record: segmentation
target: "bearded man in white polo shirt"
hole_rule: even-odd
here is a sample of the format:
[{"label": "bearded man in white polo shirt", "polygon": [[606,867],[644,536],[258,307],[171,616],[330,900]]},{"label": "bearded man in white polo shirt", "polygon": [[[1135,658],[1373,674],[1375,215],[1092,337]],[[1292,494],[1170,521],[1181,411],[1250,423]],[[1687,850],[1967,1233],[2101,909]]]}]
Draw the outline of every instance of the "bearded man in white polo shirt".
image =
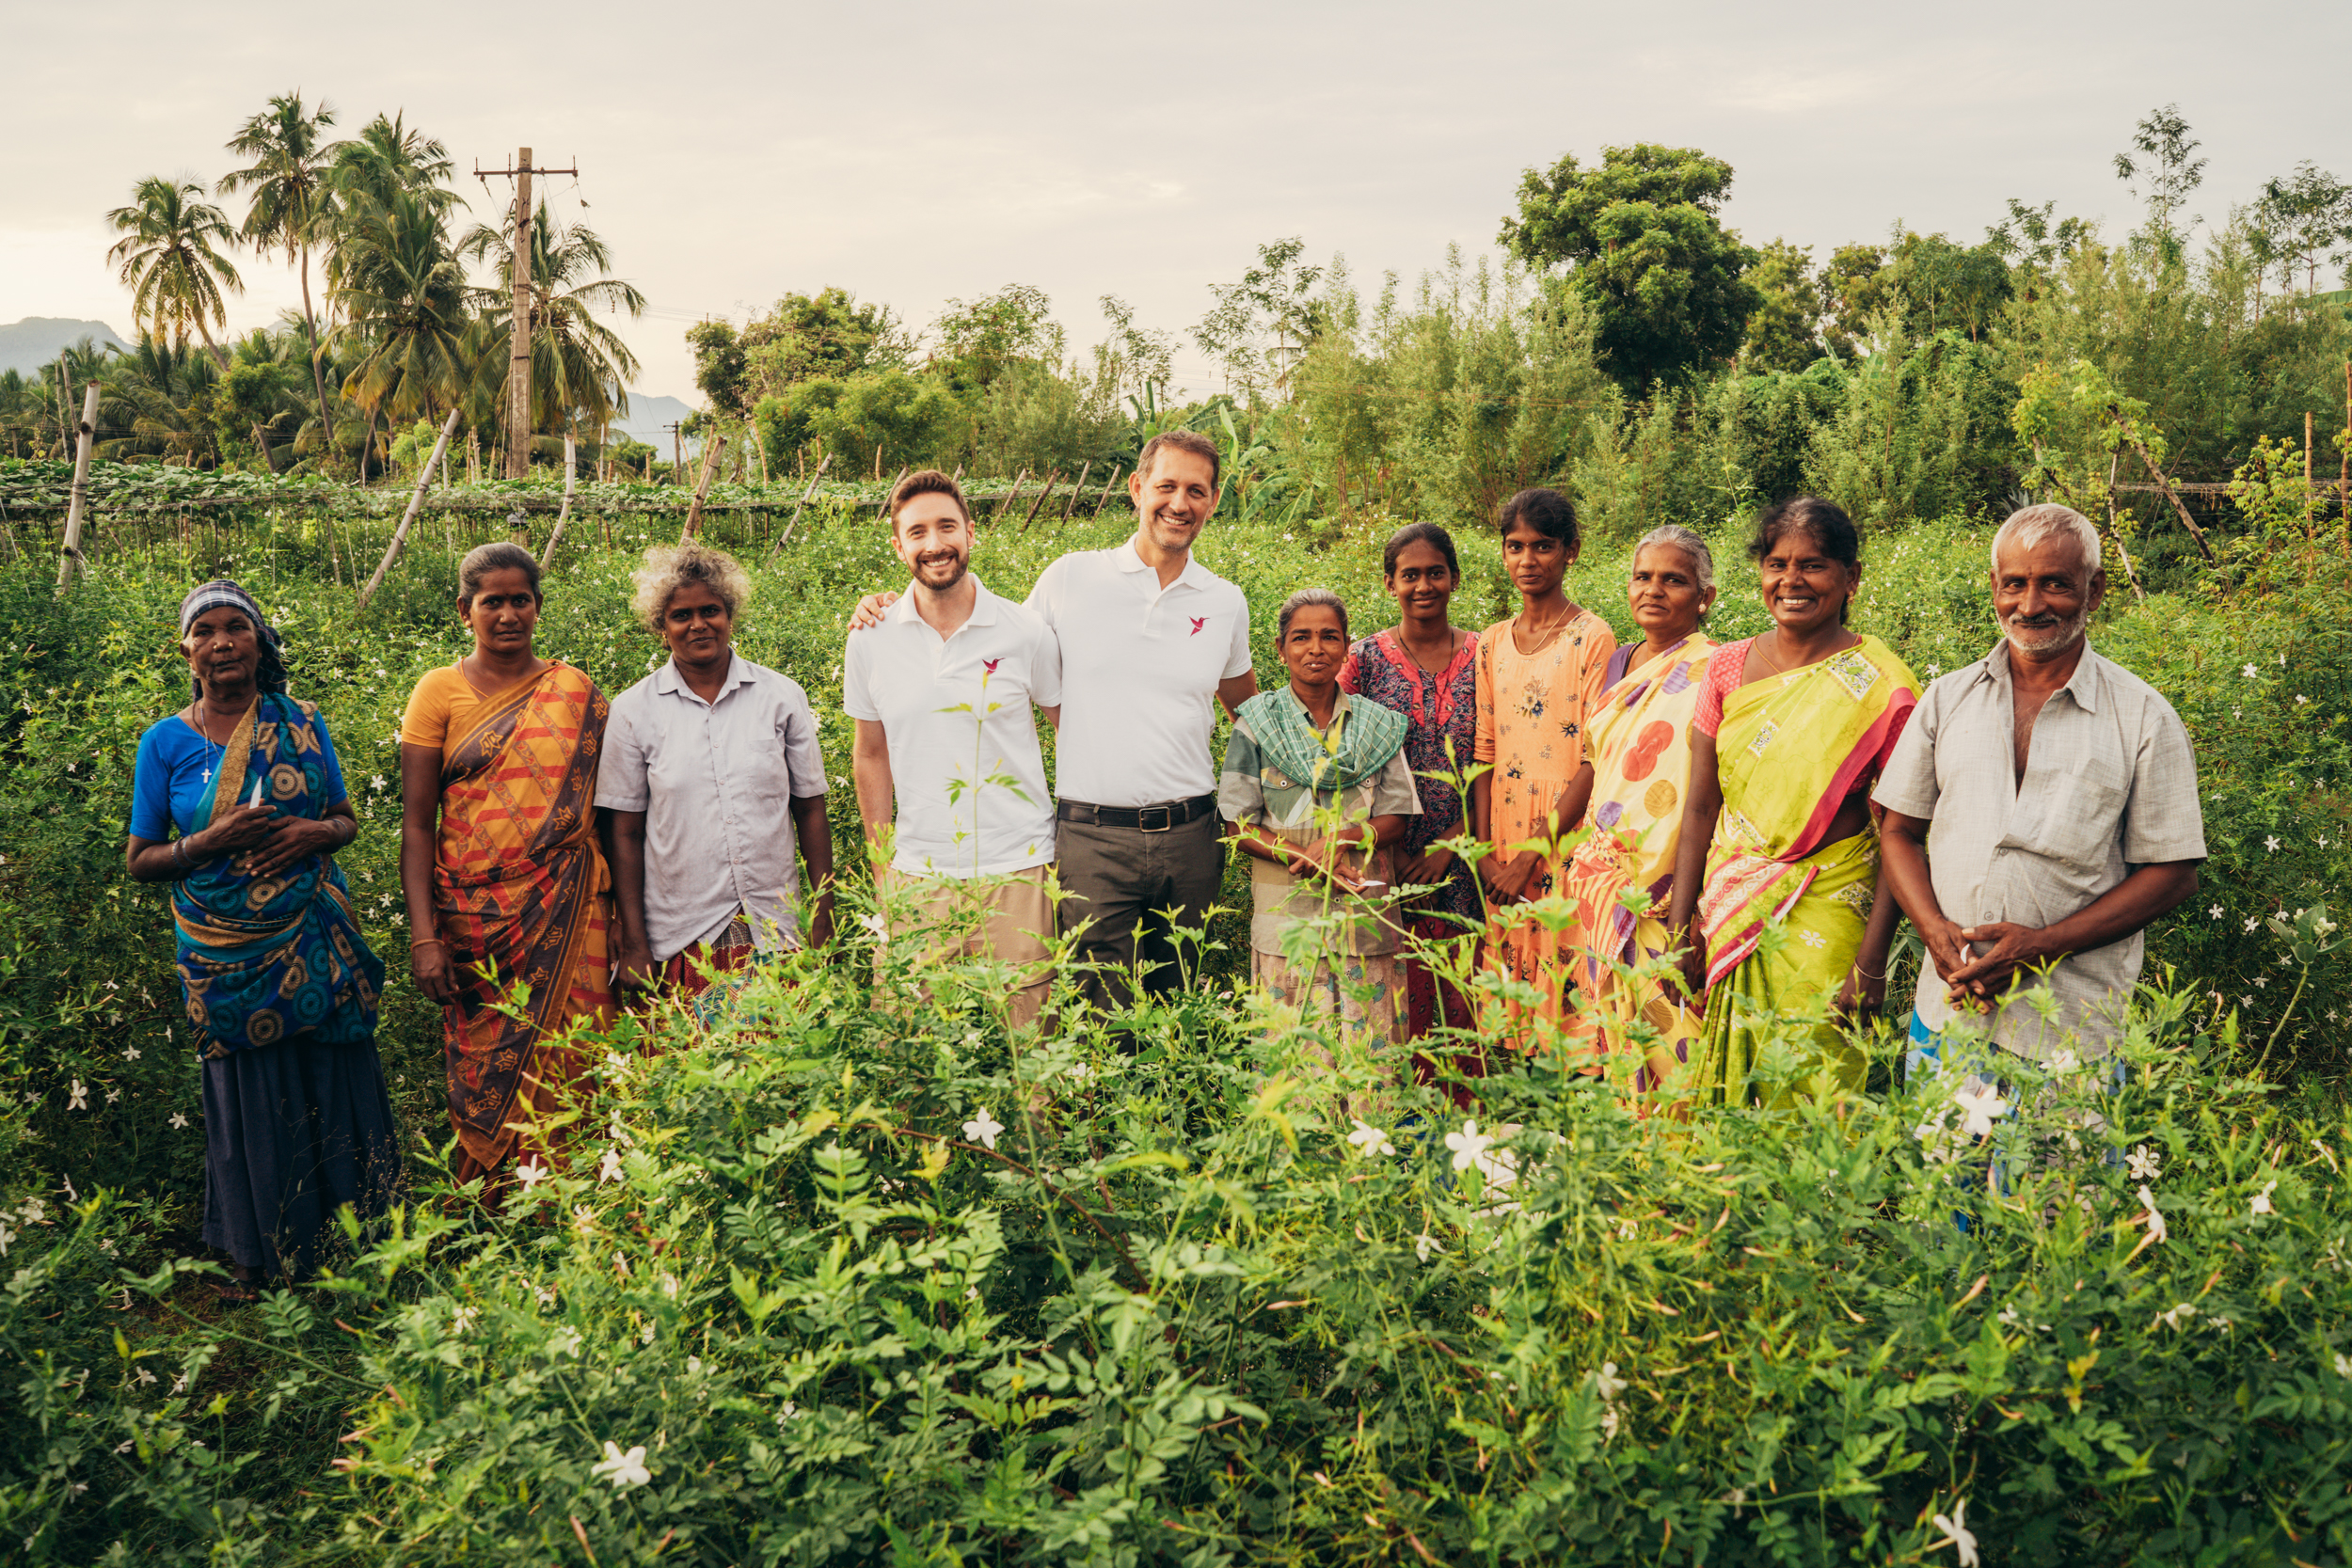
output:
[{"label": "bearded man in white polo shirt", "polygon": [[[1217,703],[1230,713],[1255,693],[1247,600],[1239,589],[1192,559],[1191,547],[1216,509],[1221,491],[1220,457],[1216,443],[1192,431],[1157,436],[1144,447],[1130,483],[1137,532],[1119,547],[1068,554],[1049,565],[1025,601],[1059,640],[1064,675],[1057,765],[1060,924],[1065,930],[1082,927],[1077,956],[1100,967],[1087,981],[1089,997],[1105,1007],[1131,999],[1139,964],[1146,990],[1160,996],[1178,989],[1199,955],[1179,953],[1175,928],[1200,928],[1221,888],[1224,855],[1210,744]],[[877,595],[863,602],[853,626],[871,625],[892,600]]]},{"label": "bearded man in white polo shirt", "polygon": [[[937,932],[980,916],[977,936],[930,940],[930,951],[981,952],[1020,965],[1026,978],[1014,994],[1009,1020],[1017,1028],[1037,1019],[1052,976],[1044,961],[1055,917],[1045,880],[1055,855],[1055,824],[1033,710],[1056,720],[1061,699],[1060,661],[1055,635],[1034,612],[991,594],[969,570],[975,530],[964,498],[949,475],[926,469],[902,479],[886,503],[895,551],[913,576],[909,590],[874,628],[850,637],[844,657],[844,705],[855,724],[853,778],[869,844],[892,847],[888,876],[929,884],[916,898],[919,925]],[[988,878],[981,911],[966,908],[961,884]]]}]

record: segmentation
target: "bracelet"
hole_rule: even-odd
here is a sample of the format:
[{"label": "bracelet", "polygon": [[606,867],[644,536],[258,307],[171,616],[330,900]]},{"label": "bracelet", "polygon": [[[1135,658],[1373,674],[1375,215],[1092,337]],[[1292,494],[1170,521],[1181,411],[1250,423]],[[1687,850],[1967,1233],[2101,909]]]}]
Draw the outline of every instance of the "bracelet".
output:
[{"label": "bracelet", "polygon": [[447,945],[445,940],[436,937],[412,941],[410,946],[412,953],[418,948],[426,945]]},{"label": "bracelet", "polygon": [[1875,982],[1883,982],[1886,977],[1884,970],[1874,974],[1862,966],[1857,959],[1852,966],[1854,973],[1864,978]]}]

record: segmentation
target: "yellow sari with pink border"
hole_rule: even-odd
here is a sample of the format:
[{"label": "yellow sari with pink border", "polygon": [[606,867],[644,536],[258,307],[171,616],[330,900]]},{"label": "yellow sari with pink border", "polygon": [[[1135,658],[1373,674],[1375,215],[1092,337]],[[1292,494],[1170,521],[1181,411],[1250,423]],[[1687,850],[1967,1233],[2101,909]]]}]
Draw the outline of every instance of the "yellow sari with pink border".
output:
[{"label": "yellow sari with pink border", "polygon": [[[1725,697],[1716,740],[1723,801],[1696,912],[1708,960],[1703,1041],[1691,1088],[1695,1097],[1718,1101],[1744,1095],[1760,1050],[1782,1018],[1824,1016],[1832,1008],[1858,951],[1875,893],[1879,855],[1876,827],[1824,844],[1842,805],[1874,781],[1917,702],[1916,677],[1883,641],[1865,635],[1859,643],[1809,666],[1741,687]],[[1818,1022],[1810,1031],[1813,1076],[1837,1090],[1861,1088],[1867,1062],[1836,1022]],[[1746,643],[1720,649],[1717,659],[1745,664]],[[1776,926],[1781,936],[1768,945],[1766,933]]]},{"label": "yellow sari with pink border", "polygon": [[[1565,895],[1576,910],[1570,974],[1579,997],[1575,1016],[1564,1028],[1600,1054],[1640,1050],[1645,1058],[1632,1084],[1637,1090],[1656,1090],[1680,1077],[1699,1031],[1699,1018],[1661,977],[1629,981],[1622,970],[1670,958],[1677,947],[1667,927],[1681,821],[1690,773],[1692,723],[1716,644],[1695,632],[1643,665],[1631,669],[1605,692],[1587,722],[1587,756],[1595,769],[1594,791],[1584,822],[1592,832],[1574,850],[1565,870]],[[1647,905],[1638,915],[1624,900],[1627,894],[1646,895]]]}]

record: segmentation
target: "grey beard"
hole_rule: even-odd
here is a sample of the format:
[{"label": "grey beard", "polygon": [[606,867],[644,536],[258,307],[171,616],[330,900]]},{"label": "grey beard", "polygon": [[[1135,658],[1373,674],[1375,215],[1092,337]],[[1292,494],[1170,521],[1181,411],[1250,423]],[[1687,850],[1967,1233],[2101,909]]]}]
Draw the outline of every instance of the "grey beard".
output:
[{"label": "grey beard", "polygon": [[2063,651],[2084,638],[2087,630],[2088,611],[2029,637],[2009,622],[1996,617],[1996,621],[2007,641],[2021,652],[2030,655],[2046,655]]}]

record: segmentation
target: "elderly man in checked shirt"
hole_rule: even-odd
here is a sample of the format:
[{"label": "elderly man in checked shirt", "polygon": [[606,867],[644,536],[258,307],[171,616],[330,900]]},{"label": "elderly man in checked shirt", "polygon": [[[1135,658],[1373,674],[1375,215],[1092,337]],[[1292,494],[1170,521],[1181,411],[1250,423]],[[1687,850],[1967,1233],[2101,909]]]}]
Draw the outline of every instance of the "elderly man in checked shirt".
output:
[{"label": "elderly man in checked shirt", "polygon": [[[1997,1052],[1972,1069],[1998,1082],[2002,1052],[2046,1065],[2066,1051],[2084,1063],[2106,1055],[2142,969],[2145,927],[2195,894],[2204,845],[2193,752],[2181,720],[2156,690],[2090,648],[2085,630],[2106,588],[2099,536],[2082,514],[2047,503],[2020,510],[1998,530],[1992,547],[1994,613],[2005,640],[1982,660],[1932,682],[1877,784],[1886,882],[1922,937],[1929,958],[1915,995],[1913,1067],[1941,1070],[1943,1031],[1963,1008]],[[2045,983],[2057,1006],[2048,1018],[2027,996]]]}]

